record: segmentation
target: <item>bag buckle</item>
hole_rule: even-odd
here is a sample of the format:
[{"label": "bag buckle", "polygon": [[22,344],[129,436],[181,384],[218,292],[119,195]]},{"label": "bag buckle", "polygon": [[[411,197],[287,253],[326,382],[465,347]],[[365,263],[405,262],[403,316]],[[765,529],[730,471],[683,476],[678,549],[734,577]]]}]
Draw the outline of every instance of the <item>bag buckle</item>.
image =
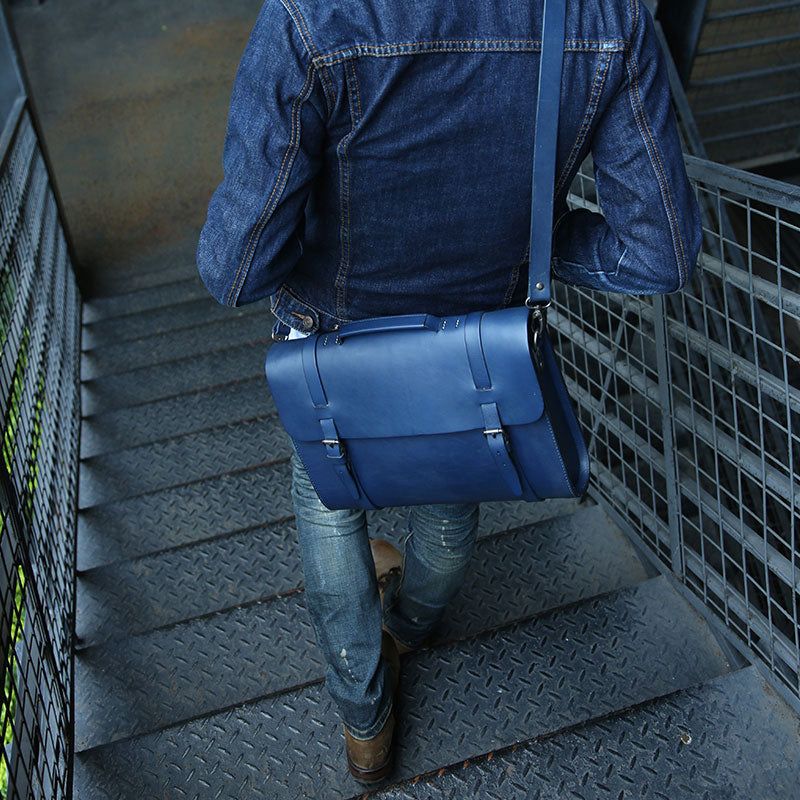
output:
[{"label": "bag buckle", "polygon": [[510,443],[506,431],[502,427],[500,428],[485,429],[483,432],[484,436],[489,437],[502,436],[503,442],[507,450],[510,450]]},{"label": "bag buckle", "polygon": [[345,451],[344,446],[339,439],[323,439],[322,442],[326,449],[326,454],[329,458],[344,459]]}]

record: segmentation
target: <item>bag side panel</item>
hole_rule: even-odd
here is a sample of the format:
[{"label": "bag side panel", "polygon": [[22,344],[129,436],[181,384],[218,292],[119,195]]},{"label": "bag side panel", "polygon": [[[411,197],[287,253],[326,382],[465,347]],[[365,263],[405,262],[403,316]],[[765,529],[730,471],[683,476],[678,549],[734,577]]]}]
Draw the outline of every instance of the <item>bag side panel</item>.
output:
[{"label": "bag side panel", "polygon": [[550,419],[558,449],[572,487],[571,495],[580,496],[587,489],[590,473],[590,463],[587,447],[569,395],[557,363],[550,339],[545,331],[539,343],[542,350],[542,366],[538,372],[545,403],[545,416]]}]

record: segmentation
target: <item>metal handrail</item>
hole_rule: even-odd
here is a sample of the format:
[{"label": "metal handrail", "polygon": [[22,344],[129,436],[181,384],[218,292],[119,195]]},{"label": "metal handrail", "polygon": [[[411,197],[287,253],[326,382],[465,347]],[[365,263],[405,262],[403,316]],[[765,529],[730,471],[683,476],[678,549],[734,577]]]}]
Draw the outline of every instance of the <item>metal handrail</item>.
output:
[{"label": "metal handrail", "polygon": [[[734,639],[764,661],[787,699],[800,707],[800,619],[791,598],[800,588],[800,389],[800,359],[792,355],[786,338],[791,327],[800,334],[800,265],[781,263],[777,244],[773,253],[760,249],[751,232],[755,224],[770,224],[774,241],[800,241],[800,188],[693,157],[686,157],[687,171],[699,194],[707,234],[695,277],[683,293],[664,298],[613,297],[558,285],[550,317],[566,379],[591,445],[595,473],[590,491],[628,531],[638,539],[727,625]],[[599,210],[591,176],[585,164],[568,200],[571,206]],[[625,397],[611,396],[608,386],[627,386]],[[749,232],[745,243],[738,242],[733,228]],[[779,314],[780,325],[767,324],[765,315]],[[723,402],[728,412],[718,418],[714,403]],[[653,426],[656,412],[664,414],[660,431]],[[605,330],[596,329],[593,320],[604,320]],[[642,468],[635,474],[631,462]]]}]

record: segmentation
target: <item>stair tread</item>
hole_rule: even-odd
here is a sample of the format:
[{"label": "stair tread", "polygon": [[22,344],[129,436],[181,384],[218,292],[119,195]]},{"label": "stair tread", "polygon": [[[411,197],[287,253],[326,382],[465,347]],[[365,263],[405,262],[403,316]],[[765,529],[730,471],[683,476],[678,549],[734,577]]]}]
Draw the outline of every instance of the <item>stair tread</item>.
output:
[{"label": "stair tread", "polygon": [[83,460],[80,465],[79,495],[79,508],[83,509],[96,505],[121,500],[238,470],[270,460],[287,458],[291,453],[290,440],[276,415],[268,415],[252,420],[240,421],[209,430],[195,432],[140,446],[98,455]]},{"label": "stair tread", "polygon": [[108,318],[84,325],[82,331],[82,347],[84,352],[118,345],[146,337],[165,334],[182,329],[218,321],[223,321],[243,316],[258,315],[269,321],[262,304],[249,304],[235,310],[219,304],[210,296],[173,307],[153,309],[116,318]]},{"label": "stair tread", "polygon": [[244,378],[235,384],[216,385],[206,390],[168,397],[141,405],[101,413],[84,419],[82,423],[81,444],[81,457],[87,457],[173,437],[275,412],[275,407],[262,373],[256,377]]},{"label": "stair tread", "polygon": [[119,317],[159,308],[165,308],[208,297],[208,292],[198,275],[187,277],[179,277],[174,283],[162,284],[104,297],[98,297],[85,301],[83,307],[83,323],[91,323],[112,317]]},{"label": "stair tread", "polygon": [[[403,779],[622,709],[727,672],[728,666],[700,619],[661,576],[530,620],[411,655],[404,659],[398,711],[401,748],[395,772],[396,779]],[[140,797],[158,793],[197,797],[347,797],[360,791],[344,766],[340,722],[321,682],[316,683],[83,753],[77,760],[76,783],[79,797]],[[171,691],[161,701],[173,701]]]},{"label": "stair tread", "polygon": [[[76,629],[84,644],[128,636],[195,616],[246,603],[300,587],[303,581],[294,520],[262,526],[160,553],[127,560],[87,571],[78,576]],[[556,529],[546,528],[544,521],[565,515],[579,508],[575,500],[552,500],[539,503],[486,503],[481,508],[478,536],[483,538],[537,524],[537,531],[551,532],[536,547],[545,547],[548,542],[566,542],[575,523],[585,525],[589,544],[596,539],[596,528],[606,523],[606,516],[596,507],[578,511],[576,516]],[[369,535],[399,543],[406,532],[406,511],[398,507],[368,513]],[[627,563],[635,563],[630,547],[621,536],[609,536],[608,553],[598,560],[603,563],[624,553],[628,555]],[[588,544],[570,544],[569,551],[580,555]],[[598,576],[597,585],[605,585]]]},{"label": "stair tread", "polygon": [[483,757],[376,794],[384,800],[442,800],[480,797],[486,800],[542,800],[568,797],[577,800],[598,800],[642,796],[672,800],[676,798],[757,798],[761,800],[782,800],[795,794],[800,765],[800,745],[795,716],[766,686],[753,666],[664,697],[611,718],[593,722],[546,739],[529,742],[513,750]]},{"label": "stair tread", "polygon": [[111,268],[93,273],[92,280],[91,293],[94,298],[119,296],[144,289],[160,286],[182,280],[199,280],[195,257],[199,232],[190,230],[182,241],[171,242],[148,250],[136,252],[132,258],[116,261]]},{"label": "stair tread", "polygon": [[230,318],[205,322],[196,325],[124,342],[99,347],[84,352],[81,363],[81,379],[87,380],[109,374],[116,374],[143,367],[180,360],[205,353],[246,344],[262,342],[265,354],[267,344],[271,339],[271,318],[265,314],[231,313]]},{"label": "stair tread", "polygon": [[[162,725],[322,677],[324,670],[315,646],[302,592],[292,591],[302,583],[297,551],[287,545],[272,563],[287,573],[285,595],[168,626],[124,640],[118,640],[81,650],[76,661],[77,687],[76,741],[81,749]],[[480,539],[465,584],[438,632],[437,641],[461,638],[644,580],[647,574],[624,536],[617,530],[609,530],[607,516],[597,506],[502,535]],[[250,579],[256,597],[263,597],[262,576],[246,569],[242,575],[228,575],[232,583]],[[171,603],[171,596],[148,597],[154,603]],[[178,584],[195,578],[187,573],[173,576]],[[147,586],[133,585],[146,595]]]},{"label": "stair tread", "polygon": [[78,513],[77,569],[83,570],[122,559],[140,556],[210,538],[254,526],[285,519],[293,514],[289,490],[290,472],[289,460],[267,463],[240,472],[224,474],[197,482],[149,494],[92,507]]},{"label": "stair tread", "polygon": [[[179,361],[144,366],[137,369],[84,381],[82,385],[82,408],[84,416],[90,416],[89,429],[96,424],[90,415],[98,415],[102,424],[103,414],[111,414],[118,427],[125,427],[125,414],[120,412],[131,407],[159,402],[179,404],[183,402],[178,396],[244,381],[250,379],[259,380],[264,387],[264,361],[268,344],[259,341],[191,356]],[[103,450],[102,436],[89,433],[94,443],[87,448]]]}]

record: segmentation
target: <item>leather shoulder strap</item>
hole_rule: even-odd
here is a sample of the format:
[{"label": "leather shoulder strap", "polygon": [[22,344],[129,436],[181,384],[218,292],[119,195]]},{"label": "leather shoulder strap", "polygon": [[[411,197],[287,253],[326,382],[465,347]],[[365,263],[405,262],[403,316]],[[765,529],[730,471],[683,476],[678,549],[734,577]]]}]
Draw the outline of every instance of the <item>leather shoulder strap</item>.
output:
[{"label": "leather shoulder strap", "polygon": [[550,299],[550,282],[556,151],[565,30],[566,0],[544,0],[542,46],[534,137],[534,144],[528,299],[526,305],[546,304]]}]

